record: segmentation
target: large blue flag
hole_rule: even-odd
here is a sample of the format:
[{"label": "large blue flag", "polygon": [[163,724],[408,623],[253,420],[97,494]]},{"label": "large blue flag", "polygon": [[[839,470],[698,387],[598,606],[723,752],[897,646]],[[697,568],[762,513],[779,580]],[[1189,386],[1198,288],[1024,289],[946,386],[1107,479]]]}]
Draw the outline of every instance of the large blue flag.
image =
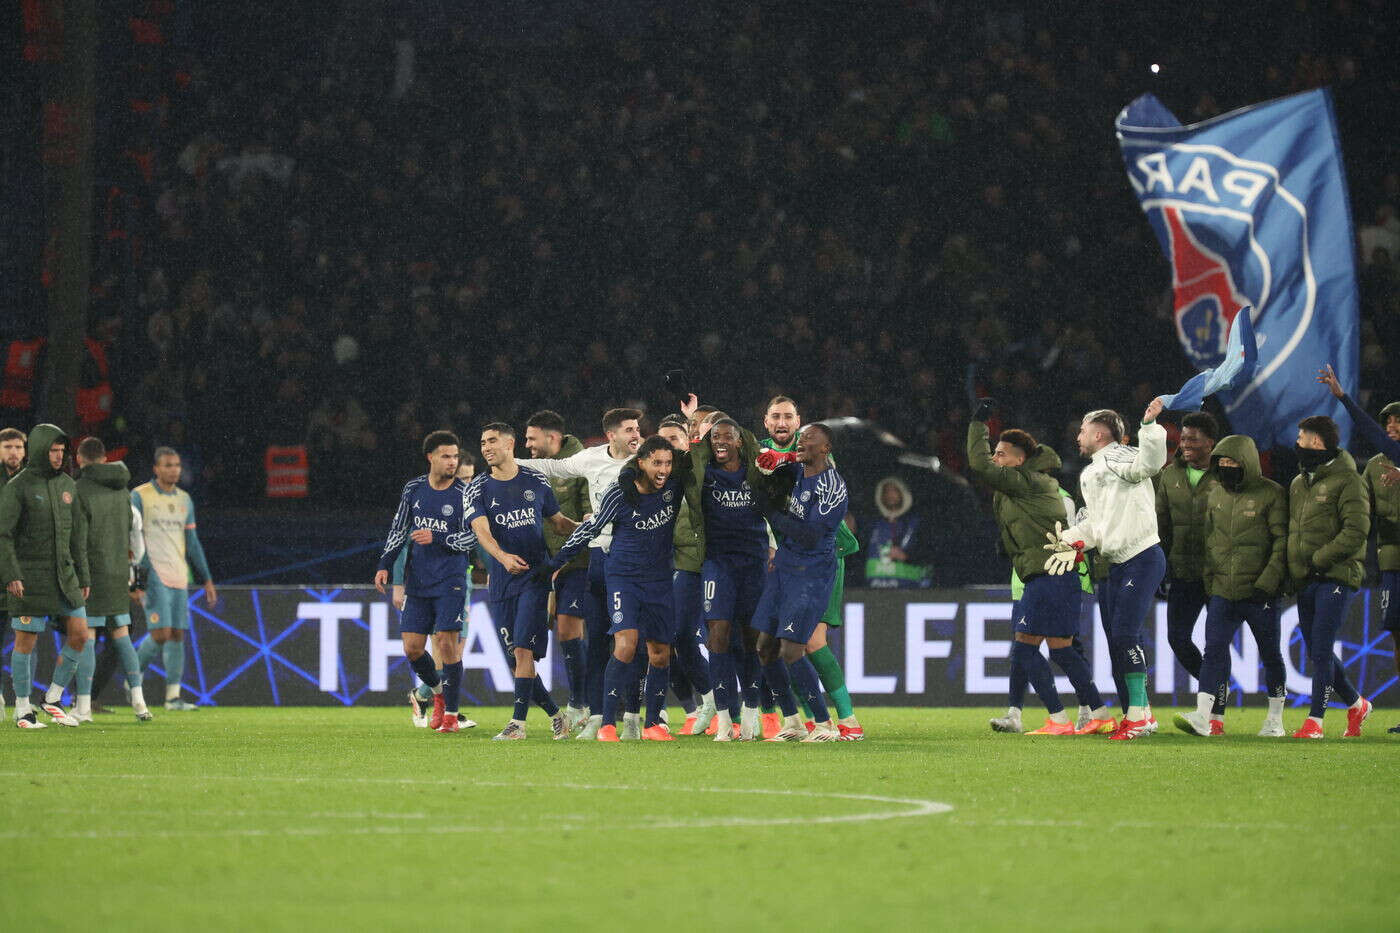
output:
[{"label": "large blue flag", "polygon": [[1357,388],[1359,313],[1351,217],[1334,116],[1327,92],[1317,90],[1245,108],[1195,125],[1183,126],[1152,94],[1140,96],[1120,113],[1115,123],[1129,179],[1172,267],[1176,330],[1188,358],[1202,371],[1222,367],[1235,318],[1241,309],[1251,308],[1258,355],[1254,376],[1244,385],[1225,387],[1218,392],[1234,431],[1251,436],[1263,447],[1294,444],[1298,420],[1322,413],[1336,419],[1346,442],[1352,422],[1342,406],[1314,379],[1317,368],[1332,362],[1345,389],[1354,396]]}]

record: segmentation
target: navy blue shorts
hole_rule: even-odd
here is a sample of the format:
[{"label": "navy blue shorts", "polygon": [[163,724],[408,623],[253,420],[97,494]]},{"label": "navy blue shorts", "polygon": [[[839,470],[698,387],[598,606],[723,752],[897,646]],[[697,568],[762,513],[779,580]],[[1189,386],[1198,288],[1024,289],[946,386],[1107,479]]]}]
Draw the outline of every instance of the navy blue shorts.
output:
[{"label": "navy blue shorts", "polygon": [[610,621],[609,634],[613,635],[624,630],[637,630],[644,640],[672,644],[675,636],[675,620],[671,580],[642,581],[610,576],[608,580],[610,590],[607,606]]},{"label": "navy blue shorts", "polygon": [[587,614],[586,606],[589,598],[589,570],[582,568],[575,568],[562,573],[555,579],[556,607],[556,614],[584,618]]},{"label": "navy blue shorts", "polygon": [[400,619],[400,632],[426,635],[436,632],[461,631],[464,624],[467,593],[464,588],[456,588],[451,594],[429,597],[406,595],[404,607]]},{"label": "navy blue shorts", "polygon": [[546,657],[549,640],[549,620],[547,614],[548,588],[532,582],[515,595],[499,601],[488,602],[488,609],[501,644],[509,659],[516,647],[529,648],[537,659]]},{"label": "navy blue shorts", "polygon": [[1400,638],[1400,572],[1392,571],[1381,572],[1381,586],[1379,594],[1379,605],[1381,610],[1383,627],[1394,635]]},{"label": "navy blue shorts", "polygon": [[829,564],[820,564],[808,568],[798,569],[778,568],[769,575],[769,583],[765,588],[753,621],[754,627],[776,638],[802,644],[810,641],[828,605],[834,582],[834,568]]},{"label": "navy blue shorts", "polygon": [[674,643],[679,644],[687,638],[697,644],[704,644],[706,640],[706,629],[701,600],[702,586],[702,578],[700,573],[680,570],[673,572],[672,586],[676,636]]},{"label": "navy blue shorts", "polygon": [[705,560],[703,566],[703,608],[705,621],[726,620],[740,624],[751,624],[765,585],[766,559],[747,560],[740,558],[721,557]]},{"label": "navy blue shorts", "polygon": [[1082,602],[1078,574],[1065,573],[1060,575],[1043,574],[1026,581],[1023,594],[1018,604],[1019,610],[1015,618],[1015,629],[1017,633],[1053,638],[1074,638],[1078,633]]}]

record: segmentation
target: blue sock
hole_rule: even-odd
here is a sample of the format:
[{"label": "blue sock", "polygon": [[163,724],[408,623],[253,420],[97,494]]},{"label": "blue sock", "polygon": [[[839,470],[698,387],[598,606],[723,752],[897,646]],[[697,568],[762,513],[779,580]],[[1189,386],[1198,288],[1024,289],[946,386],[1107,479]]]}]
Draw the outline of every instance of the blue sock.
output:
[{"label": "blue sock", "polygon": [[1027,681],[1025,672],[1018,661],[1014,649],[1011,654],[1009,677],[1008,702],[1009,707],[1013,707],[1019,709],[1023,707],[1027,686]]},{"label": "blue sock", "polygon": [[137,653],[139,667],[143,671],[151,664],[161,647],[154,639],[148,635],[142,642]]},{"label": "blue sock", "polygon": [[744,705],[754,708],[760,707],[760,694],[761,664],[756,652],[745,651],[740,661],[739,673],[740,677],[740,686]]},{"label": "blue sock", "polygon": [[129,634],[112,639],[125,674],[128,685],[134,687],[142,684],[142,668],[135,648]]},{"label": "blue sock", "polygon": [[16,700],[28,700],[32,691],[33,654],[20,654],[17,650],[11,654],[11,676],[12,686]]},{"label": "blue sock", "polygon": [[71,683],[78,666],[80,652],[65,644],[60,651],[60,657],[52,678],[51,685],[60,685],[65,688]]},{"label": "blue sock", "polygon": [[533,678],[525,677],[514,677],[514,697],[512,719],[522,722],[526,720],[533,690]]},{"label": "blue sock", "polygon": [[627,689],[623,696],[625,712],[639,714],[642,707],[642,694],[646,668],[646,655],[639,647],[633,661],[629,664]]},{"label": "blue sock", "polygon": [[817,671],[805,654],[797,661],[787,666],[788,671],[792,684],[798,695],[805,701],[812,712],[814,721],[819,723],[828,721],[830,717],[822,692]]},{"label": "blue sock", "polygon": [[1103,700],[1093,680],[1092,673],[1082,654],[1071,647],[1050,649],[1050,658],[1064,671],[1075,691],[1078,704],[1096,709],[1103,705]]},{"label": "blue sock", "polygon": [[167,694],[180,687],[185,665],[185,650],[183,641],[171,638],[162,645],[162,663],[166,672]]},{"label": "blue sock", "polygon": [[1048,661],[1040,653],[1037,646],[1018,641],[1013,643],[1012,650],[1025,673],[1027,680],[1051,715],[1062,712],[1064,708],[1054,684],[1054,677]]},{"label": "blue sock", "polygon": [[687,637],[677,646],[677,657],[686,677],[697,695],[702,695],[711,691],[711,678],[708,664],[694,640]]},{"label": "blue sock", "polygon": [[612,657],[606,630],[590,630],[585,650],[587,674],[587,691],[585,695],[590,712],[595,715],[600,713],[604,702],[606,669]]},{"label": "blue sock", "polygon": [[737,716],[737,701],[733,655],[728,652],[712,652],[709,657],[710,675],[717,709],[729,709],[732,716]]},{"label": "blue sock", "polygon": [[672,662],[667,668],[671,690],[675,693],[678,701],[688,715],[692,714],[696,707],[695,694],[681,664]]},{"label": "blue sock", "polygon": [[533,701],[551,718],[559,712],[559,708],[548,691],[540,677],[536,675],[533,680],[532,697]]},{"label": "blue sock", "polygon": [[603,682],[604,693],[601,711],[604,726],[616,724],[623,693],[627,688],[630,662],[624,662],[613,656],[609,660],[604,673]]},{"label": "blue sock", "polygon": [[648,665],[645,679],[646,713],[644,728],[659,724],[660,720],[660,714],[665,705],[669,675],[668,668]]},{"label": "blue sock", "polygon": [[92,692],[93,681],[95,669],[95,655],[94,640],[89,639],[85,644],[79,655],[76,672],[76,685],[75,694],[82,696],[90,696]]},{"label": "blue sock", "polygon": [[444,664],[443,675],[444,708],[447,713],[457,713],[459,706],[460,691],[463,673],[463,664],[459,661]]},{"label": "blue sock", "polygon": [[762,666],[767,680],[772,687],[772,692],[776,701],[781,707],[784,716],[797,715],[797,706],[796,699],[791,689],[789,674],[786,666],[779,658]]},{"label": "blue sock", "polygon": [[586,705],[587,678],[584,660],[584,642],[581,637],[560,641],[560,648],[569,685],[569,705],[578,708]]},{"label": "blue sock", "polygon": [[410,666],[421,681],[430,688],[437,688],[443,681],[435,667],[435,661],[428,653],[424,652],[418,658],[410,660]]}]

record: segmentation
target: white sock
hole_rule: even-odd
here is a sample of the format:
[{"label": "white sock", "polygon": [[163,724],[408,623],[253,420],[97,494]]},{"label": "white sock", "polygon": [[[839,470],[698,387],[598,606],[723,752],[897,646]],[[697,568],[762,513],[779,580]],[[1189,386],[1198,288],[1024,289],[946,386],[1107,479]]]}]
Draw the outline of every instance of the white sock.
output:
[{"label": "white sock", "polygon": [[623,720],[625,724],[631,724],[637,722],[640,717],[640,713],[629,712],[625,712]]},{"label": "white sock", "polygon": [[15,703],[15,715],[17,719],[23,717],[32,713],[32,706],[29,697],[17,697]]},{"label": "white sock", "polygon": [[854,727],[858,727],[859,723],[854,714],[853,715],[840,720],[840,724],[847,726],[849,728]]},{"label": "white sock", "polygon": [[1211,721],[1223,723],[1224,719],[1224,715],[1222,714],[1212,713],[1208,716]]},{"label": "white sock", "polygon": [[76,698],[76,712],[80,715],[91,715],[91,695],[78,695]]},{"label": "white sock", "polygon": [[1359,710],[1363,708],[1366,701],[1363,696],[1359,696],[1357,701],[1351,704],[1349,708]]},{"label": "white sock", "polygon": [[1267,697],[1268,707],[1268,719],[1281,719],[1282,711],[1285,697]]},{"label": "white sock", "polygon": [[714,696],[713,691],[705,692],[701,697],[701,708],[706,711],[711,711],[715,710]]},{"label": "white sock", "polygon": [[1316,723],[1320,728],[1323,724],[1322,718],[1318,717],[1309,716],[1308,719],[1309,720]]},{"label": "white sock", "polygon": [[1007,714],[1007,718],[1020,719],[1022,715],[1022,708],[1012,706],[1008,708]]},{"label": "white sock", "polygon": [[1067,714],[1063,709],[1056,713],[1050,714],[1049,718],[1053,722],[1061,725],[1068,724],[1069,720]]},{"label": "white sock", "polygon": [[47,690],[45,696],[45,703],[52,704],[57,704],[61,699],[64,687],[59,684],[51,684]]},{"label": "white sock", "polygon": [[716,715],[717,731],[732,730],[733,723],[728,708],[717,709]]},{"label": "white sock", "polygon": [[1142,706],[1130,706],[1126,714],[1126,719],[1136,722],[1148,720],[1147,708]]},{"label": "white sock", "polygon": [[783,722],[783,728],[790,729],[800,730],[804,728],[802,718],[799,713],[789,716],[785,716]]},{"label": "white sock", "polygon": [[1110,709],[1105,705],[1102,705],[1091,712],[1091,718],[1101,720],[1113,718]]},{"label": "white sock", "polygon": [[131,705],[135,713],[143,713],[147,711],[146,703],[144,699],[143,688],[139,685],[131,688]]},{"label": "white sock", "polygon": [[1092,712],[1089,706],[1081,704],[1078,708],[1078,717],[1092,717]]},{"label": "white sock", "polygon": [[1214,704],[1214,696],[1208,693],[1200,692],[1197,695],[1197,713],[1203,717],[1210,718],[1211,709]]},{"label": "white sock", "polygon": [[179,685],[175,685],[171,686],[167,686],[166,691],[165,699],[167,703],[173,700],[179,699],[180,693],[180,689]]}]

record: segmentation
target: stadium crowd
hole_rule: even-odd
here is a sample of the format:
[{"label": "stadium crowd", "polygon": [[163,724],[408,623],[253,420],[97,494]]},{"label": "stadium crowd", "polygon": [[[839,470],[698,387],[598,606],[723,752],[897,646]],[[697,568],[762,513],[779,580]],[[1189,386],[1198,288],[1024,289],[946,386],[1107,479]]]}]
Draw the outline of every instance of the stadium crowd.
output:
[{"label": "stadium crowd", "polygon": [[[1392,398],[1399,387],[1381,348],[1400,332],[1396,255],[1400,187],[1392,144],[1362,130],[1367,120],[1394,126],[1396,67],[1383,3],[1298,0],[1282,29],[1226,39],[1220,26],[1236,5],[1210,2],[1171,37],[1155,80],[1144,49],[1163,40],[1152,11],[1123,11],[1110,37],[1093,5],[889,4],[852,31],[842,7],[807,6],[797,14],[758,4],[660,5],[628,28],[573,27],[536,37],[368,2],[332,16],[268,2],[197,13],[168,49],[169,108],[156,133],[119,146],[99,173],[122,179],[124,198],[106,208],[134,245],[99,257],[93,335],[110,339],[116,405],[108,445],[129,443],[138,464],[160,443],[179,449],[200,495],[215,505],[254,501],[263,493],[262,457],[268,443],[309,446],[312,497],[380,503],[393,495],[425,431],[445,424],[467,433],[488,420],[514,422],[547,405],[584,427],[605,407],[655,403],[657,359],[689,366],[705,395],[757,399],[785,391],[819,414],[868,416],[959,470],[970,398],[994,394],[1006,418],[1071,451],[1081,412],[1107,400],[1134,411],[1187,370],[1172,333],[1167,269],[1127,186],[1111,132],[1116,111],[1150,88],[1188,121],[1323,83],[1335,88],[1364,263],[1364,386]],[[1129,326],[1136,346],[1130,372],[1118,343]],[[1118,39],[1138,31],[1141,49]]]}]

